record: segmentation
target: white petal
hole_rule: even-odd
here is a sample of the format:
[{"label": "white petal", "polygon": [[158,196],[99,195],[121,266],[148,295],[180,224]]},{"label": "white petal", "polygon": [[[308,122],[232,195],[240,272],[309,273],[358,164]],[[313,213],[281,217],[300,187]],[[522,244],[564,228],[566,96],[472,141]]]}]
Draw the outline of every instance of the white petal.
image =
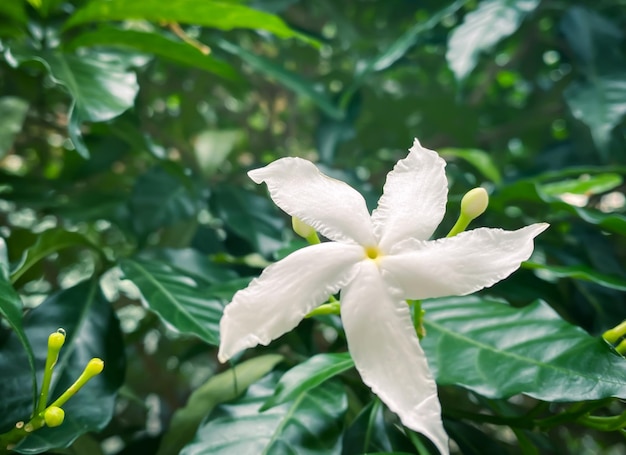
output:
[{"label": "white petal", "polygon": [[453,237],[424,242],[409,240],[396,245],[391,255],[380,258],[380,265],[386,280],[402,292],[403,298],[418,299],[468,294],[492,285],[508,276],[520,267],[521,262],[529,258],[533,250],[533,239],[549,226],[545,223],[539,223],[514,231],[507,231],[500,229],[481,228],[459,234]]},{"label": "white petal", "polygon": [[442,424],[441,410],[437,395],[436,385],[430,373],[425,356],[419,344],[407,303],[392,297],[381,277],[378,269],[373,261],[363,261],[355,267],[359,270],[355,277],[344,289],[341,294],[341,315],[345,330],[350,353],[363,380],[372,390],[393,412],[397,413],[404,425],[427,436],[436,446],[442,454],[448,454],[448,439]]},{"label": "white petal", "polygon": [[444,216],[448,190],[445,172],[445,162],[436,152],[422,147],[416,138],[407,158],[399,161],[388,175],[378,207],[372,214],[372,221],[374,225],[374,230],[382,249],[388,251],[392,245],[401,240],[410,237],[422,240],[429,239]]},{"label": "white petal", "polygon": [[298,158],[281,158],[265,167],[248,172],[248,176],[257,183],[266,182],[271,196],[275,203],[289,215],[297,217],[331,240],[340,241],[356,242],[362,245],[374,245],[374,240],[370,216],[362,195],[345,183],[322,174],[314,164],[306,160]]},{"label": "white petal", "polygon": [[280,261],[266,268],[260,276],[252,281],[248,287],[236,293],[231,303],[227,305],[220,323],[220,344],[218,356],[220,361],[224,362],[241,350],[261,344],[266,346],[271,341],[292,329],[312,310],[350,281],[354,273],[354,265],[364,257],[363,247],[327,242],[298,250]]}]

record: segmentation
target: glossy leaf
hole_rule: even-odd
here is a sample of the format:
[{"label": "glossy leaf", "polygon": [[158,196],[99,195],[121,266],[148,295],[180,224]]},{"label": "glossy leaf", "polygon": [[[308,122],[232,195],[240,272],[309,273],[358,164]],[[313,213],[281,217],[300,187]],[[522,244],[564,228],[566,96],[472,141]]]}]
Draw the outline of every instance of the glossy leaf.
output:
[{"label": "glossy leaf", "polygon": [[172,225],[181,221],[189,220],[194,218],[203,205],[203,199],[199,188],[194,181],[187,176],[180,168],[172,163],[164,163],[163,165],[153,168],[138,178],[135,184],[130,201],[130,206],[133,213],[133,226],[136,232],[142,237],[162,227]]},{"label": "glossy leaf", "polygon": [[67,231],[63,229],[50,229],[38,235],[35,244],[25,250],[20,262],[15,266],[11,274],[11,279],[13,283],[17,282],[34,264],[53,253],[66,248],[79,246],[97,250],[97,246],[80,233],[76,232]]},{"label": "glossy leaf", "polygon": [[21,130],[28,108],[28,104],[25,100],[11,96],[5,96],[0,98],[0,118],[3,120],[0,124],[0,159],[4,158],[13,145],[14,138]]},{"label": "glossy leaf", "polygon": [[261,409],[262,411],[294,399],[298,396],[316,387],[331,378],[353,367],[354,363],[349,353],[340,353],[336,354],[319,354],[292,368],[281,377],[275,388],[274,393],[263,405]]},{"label": "glossy leaf", "polygon": [[502,179],[500,172],[490,155],[481,150],[475,149],[466,149],[446,148],[439,151],[442,156],[447,159],[449,157],[460,158],[468,162],[484,175],[483,176],[497,184],[501,183]]},{"label": "glossy leaf", "polygon": [[465,16],[463,23],[455,28],[449,38],[446,56],[449,66],[454,73],[457,80],[461,81],[467,77],[475,67],[480,53],[489,50],[504,38],[514,33],[526,16],[536,8],[539,3],[539,0],[487,0],[479,3],[477,8]]},{"label": "glossy leaf", "polygon": [[334,382],[329,382],[298,396],[295,400],[264,412],[259,411],[261,404],[272,394],[276,376],[271,375],[250,386],[245,396],[231,404],[219,406],[199,429],[194,440],[182,450],[181,455],[214,455],[239,453],[264,454],[294,453],[312,455],[316,454],[325,455],[339,454],[341,450],[340,436],[342,428],[341,420],[347,409],[347,399],[342,386]]},{"label": "glossy leaf", "polygon": [[277,364],[283,360],[282,356],[274,354],[269,354],[245,361],[226,371],[212,377],[204,384],[191,394],[185,407],[178,410],[174,413],[170,426],[163,436],[157,455],[165,455],[179,453],[184,446],[191,441],[202,420],[219,404],[232,400],[243,394],[248,387],[270,372]]},{"label": "glossy leaf", "polygon": [[176,0],[165,2],[158,0],[146,0],[139,2],[128,2],[124,0],[111,0],[104,3],[99,0],[90,2],[74,14],[64,26],[68,28],[81,24],[93,22],[141,19],[161,23],[173,22],[198,25],[225,30],[242,28],[266,30],[282,38],[297,38],[313,43],[314,41],[288,27],[278,16],[254,9],[237,2],[221,1]]},{"label": "glossy leaf", "polygon": [[143,302],[147,307],[153,311],[169,326],[182,333],[195,335],[210,344],[215,345],[219,344],[219,321],[223,312],[224,302],[220,299],[211,297],[207,286],[203,286],[189,276],[181,274],[164,262],[137,258],[123,260],[120,265],[125,277],[134,283],[141,293]]},{"label": "glossy leaf", "polygon": [[263,254],[268,254],[279,248],[282,244],[282,230],[284,223],[282,219],[276,216],[277,212],[269,200],[252,192],[235,187],[223,185],[215,188],[211,196],[211,206],[215,214],[235,233],[249,242],[255,249]]},{"label": "glossy leaf", "polygon": [[167,58],[176,63],[201,69],[215,74],[226,79],[236,81],[241,80],[241,78],[232,66],[210,54],[206,55],[196,48],[186,43],[173,40],[161,34],[107,27],[103,27],[96,30],[83,33],[79,35],[69,44],[69,48],[100,46],[110,46],[135,49],[139,51]]},{"label": "glossy leaf", "polygon": [[[35,357],[30,343],[23,326],[23,304],[18,294],[13,287],[9,278],[9,264],[7,255],[6,242],[0,236],[0,314],[5,321],[9,324],[22,347],[23,351],[22,353],[30,373],[26,374],[31,385],[30,390],[31,390],[30,401],[33,410],[36,403],[37,392],[37,381],[35,373]],[[1,406],[0,407],[0,416],[8,411]],[[12,355],[20,355],[17,353],[12,353]],[[2,391],[2,386],[0,386],[0,391]]]},{"label": "glossy leaf", "polygon": [[626,359],[612,352],[602,339],[590,336],[585,331],[566,322],[546,304],[539,301],[520,309],[513,308],[505,304],[472,296],[424,301],[423,308],[427,311],[424,323],[428,335],[421,342],[428,356],[430,368],[435,372],[439,384],[458,384],[491,398],[500,398],[522,393],[545,401],[572,401],[593,400],[610,397],[626,397]]},{"label": "glossy leaf", "polygon": [[550,279],[557,278],[569,278],[592,282],[601,286],[620,291],[626,291],[626,277],[605,274],[597,271],[589,267],[583,266],[558,266],[542,264],[531,262],[526,262],[521,266],[527,269],[536,270],[540,276]]},{"label": "glossy leaf", "polygon": [[[94,378],[64,405],[65,419],[61,427],[51,428],[46,427],[36,431],[17,446],[15,452],[32,454],[69,446],[75,439],[86,432],[101,430],[109,421],[113,414],[117,388],[123,383],[125,366],[124,349],[117,319],[110,305],[101,294],[95,281],[89,281],[59,292],[51,296],[26,316],[24,324],[27,336],[35,348],[35,353],[38,375],[42,375],[47,349],[48,335],[61,327],[67,331],[67,337],[56,367],[49,401],[54,400],[74,382],[90,359],[96,357],[103,359],[106,365],[103,373]],[[8,411],[2,413],[2,427],[27,419],[32,409],[29,404],[30,395],[24,386],[30,379],[24,354],[16,355],[15,347],[17,340],[12,336],[2,347],[1,364],[3,395],[2,403]]]},{"label": "glossy leaf", "polygon": [[623,179],[621,175],[612,173],[589,176],[589,175],[582,176],[577,179],[571,179],[555,182],[543,184],[540,188],[543,193],[549,196],[557,196],[566,193],[589,195],[600,194],[614,189],[622,184]]}]

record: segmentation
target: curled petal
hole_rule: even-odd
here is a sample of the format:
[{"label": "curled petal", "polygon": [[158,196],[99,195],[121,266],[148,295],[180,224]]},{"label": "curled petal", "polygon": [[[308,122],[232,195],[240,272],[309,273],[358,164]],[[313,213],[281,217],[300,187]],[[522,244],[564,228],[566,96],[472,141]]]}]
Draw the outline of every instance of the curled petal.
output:
[{"label": "curled petal", "polygon": [[518,269],[521,263],[529,258],[533,250],[533,239],[549,226],[545,223],[537,223],[512,232],[499,229],[481,228],[459,234],[454,237],[425,242],[410,240],[397,244],[390,255],[379,259],[384,278],[402,293],[402,298],[419,299],[457,295],[465,295],[490,286],[505,278]]},{"label": "curled petal", "polygon": [[350,281],[354,272],[354,265],[364,257],[363,247],[329,242],[300,249],[278,262],[266,268],[260,276],[252,281],[248,287],[236,293],[231,303],[227,305],[220,323],[220,344],[218,356],[220,361],[224,362],[241,350],[261,344],[266,346],[271,341],[292,329],[302,320],[304,316]]},{"label": "curled petal", "polygon": [[445,172],[445,162],[436,152],[422,147],[416,138],[408,156],[405,159],[398,161],[393,170],[388,174],[378,206],[372,214],[372,221],[374,225],[374,230],[382,249],[388,251],[391,246],[399,241],[410,237],[421,240],[429,239],[444,216],[448,190]]},{"label": "curled petal", "polygon": [[250,171],[248,175],[256,183],[266,182],[272,198],[277,205],[288,214],[298,218],[331,240],[368,245],[374,245],[374,240],[370,216],[362,195],[345,183],[322,174],[314,164],[306,160],[298,158],[282,158],[262,168]]},{"label": "curled petal", "polygon": [[343,290],[341,296],[341,315],[345,330],[350,353],[363,380],[372,390],[393,412],[397,413],[404,425],[427,436],[436,446],[442,454],[448,454],[448,439],[442,424],[441,410],[437,395],[436,385],[430,373],[425,356],[419,344],[407,304],[392,297],[381,277],[378,269],[373,261],[364,261],[356,266],[358,272],[354,278]]}]

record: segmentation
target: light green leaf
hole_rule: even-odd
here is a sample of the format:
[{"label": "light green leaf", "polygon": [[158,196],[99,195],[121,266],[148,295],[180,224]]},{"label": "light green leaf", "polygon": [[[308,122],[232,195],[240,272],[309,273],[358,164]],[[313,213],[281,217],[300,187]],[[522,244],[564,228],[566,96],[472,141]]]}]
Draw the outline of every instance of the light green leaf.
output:
[{"label": "light green leaf", "polygon": [[197,281],[188,276],[182,274],[164,262],[137,258],[124,260],[119,264],[126,278],[133,282],[141,292],[144,304],[158,315],[166,324],[182,333],[196,335],[209,344],[215,345],[219,344],[219,322],[223,313],[224,301],[210,296],[210,287],[199,285]]},{"label": "light green leaf", "polygon": [[198,427],[202,421],[217,405],[234,399],[241,395],[252,384],[270,372],[277,364],[283,360],[282,356],[275,354],[269,354],[248,360],[237,365],[231,369],[212,377],[203,385],[191,394],[185,407],[180,409],[175,412],[168,430],[164,434],[157,455],[166,455],[178,453],[185,445],[191,441]]},{"label": "light green leaf", "polygon": [[84,7],[75,12],[65,25],[66,29],[79,25],[93,22],[135,20],[146,20],[158,23],[169,22],[198,25],[225,30],[230,30],[240,28],[266,30],[282,38],[297,38],[312,44],[317,42],[288,27],[281,18],[276,15],[253,9],[243,4],[234,2],[214,0],[209,1],[199,0],[172,0],[165,2],[161,0],[144,0],[139,2],[122,0],[93,0]]},{"label": "light green leaf", "polygon": [[63,229],[50,229],[39,234],[34,245],[26,249],[20,261],[14,268],[11,274],[11,280],[14,284],[36,263],[53,253],[66,248],[78,246],[86,247],[98,251],[100,249],[80,233],[67,231]]},{"label": "light green leaf", "polygon": [[497,184],[501,183],[502,178],[498,168],[489,154],[481,150],[475,149],[468,149],[447,148],[440,150],[441,156],[447,159],[449,157],[461,158],[469,163],[482,173],[485,177]]},{"label": "light green leaf", "polygon": [[609,191],[621,185],[623,180],[622,175],[611,173],[591,176],[587,175],[574,179],[570,179],[557,182],[553,182],[540,185],[541,192],[549,196],[558,196],[565,193],[587,195],[601,194]]},{"label": "light green leaf", "polygon": [[240,80],[241,78],[235,70],[227,63],[211,55],[205,55],[198,49],[183,42],[173,40],[161,34],[131,30],[127,30],[110,27],[103,27],[93,31],[88,31],[79,35],[68,44],[67,48],[88,47],[100,45],[135,49],[145,53],[164,57],[176,63],[201,69],[229,80]]},{"label": "light green leaf", "polygon": [[21,130],[28,108],[28,103],[20,98],[10,96],[0,97],[0,119],[2,119],[0,123],[0,160],[4,157],[12,147],[15,137]]},{"label": "light green leaf", "polygon": [[238,129],[232,129],[230,130],[205,130],[199,133],[193,140],[194,151],[197,163],[205,176],[210,176],[214,174],[239,142],[245,137],[244,132]]},{"label": "light green leaf", "polygon": [[626,291],[626,277],[622,277],[614,275],[610,275],[595,271],[594,269],[584,266],[558,266],[542,264],[531,262],[523,262],[522,267],[528,269],[537,270],[539,275],[548,279],[559,278],[569,278],[592,282],[601,286],[621,291]]},{"label": "light green leaf", "polygon": [[521,393],[546,401],[574,401],[593,400],[611,397],[626,398],[626,360],[613,352],[601,338],[592,337],[583,330],[566,322],[544,302],[538,301],[519,310],[503,303],[471,296],[429,300],[422,303],[427,315],[423,321],[428,334],[421,342],[439,384],[458,384],[490,398],[502,398]]},{"label": "light green leaf", "polygon": [[297,94],[308,98],[330,117],[337,120],[341,120],[345,115],[344,111],[335,105],[324,91],[315,87],[313,83],[304,79],[296,73],[290,71],[278,65],[271,60],[253,53],[234,43],[221,39],[217,39],[214,44],[227,53],[237,56],[254,69],[260,72],[266,76],[277,81],[285,87],[289,88]]},{"label": "light green leaf", "polygon": [[[598,76],[583,82],[575,81],[565,89],[564,96],[572,115],[584,123],[589,127],[596,146],[601,149],[606,149],[610,140],[612,131],[620,122],[622,118],[626,113],[626,81],[622,72]],[[626,64],[622,70],[626,71]]]},{"label": "light green leaf", "polygon": [[292,368],[282,376],[277,385],[272,396],[261,406],[261,411],[265,410],[294,399],[298,396],[316,387],[327,380],[353,367],[354,363],[349,353],[326,354],[319,354]]},{"label": "light green leaf", "polygon": [[293,401],[273,408],[264,412],[259,411],[260,406],[273,392],[275,384],[275,375],[270,375],[263,380],[251,385],[245,396],[231,404],[219,406],[199,429],[194,440],[182,450],[181,455],[216,455],[249,454],[270,455],[282,453],[293,453],[311,455],[340,455],[341,445],[342,420],[347,408],[347,400],[342,385],[332,381],[300,395]]},{"label": "light green leaf", "polygon": [[469,75],[476,65],[480,53],[489,50],[504,38],[514,33],[526,16],[536,8],[539,3],[539,0],[487,0],[479,3],[477,9],[467,14],[462,24],[456,27],[450,35],[446,55],[449,66],[454,73],[457,80],[461,81]]}]

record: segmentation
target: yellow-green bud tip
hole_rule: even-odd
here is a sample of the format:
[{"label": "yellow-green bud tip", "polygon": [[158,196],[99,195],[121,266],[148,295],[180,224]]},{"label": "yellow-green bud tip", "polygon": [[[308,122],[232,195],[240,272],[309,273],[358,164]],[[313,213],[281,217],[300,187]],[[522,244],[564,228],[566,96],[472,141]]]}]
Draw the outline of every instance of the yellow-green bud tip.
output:
[{"label": "yellow-green bud tip", "polygon": [[58,427],[63,423],[65,414],[63,410],[59,407],[55,406],[51,406],[44,411],[44,418],[45,422],[48,427]]},{"label": "yellow-green bud tip", "polygon": [[489,198],[487,191],[482,186],[471,190],[465,194],[461,201],[461,213],[465,216],[471,219],[474,219],[484,213],[488,206]]},{"label": "yellow-green bud tip", "polygon": [[48,348],[56,351],[60,350],[64,343],[66,337],[64,329],[59,329],[50,335],[48,341]]},{"label": "yellow-green bud tip", "polygon": [[307,240],[311,235],[315,234],[315,230],[310,226],[305,223],[297,217],[292,217],[292,227],[295,233]]},{"label": "yellow-green bud tip", "polygon": [[95,376],[99,374],[103,371],[104,367],[104,361],[98,358],[94,358],[89,361],[89,362],[85,368],[85,373],[90,376]]}]

